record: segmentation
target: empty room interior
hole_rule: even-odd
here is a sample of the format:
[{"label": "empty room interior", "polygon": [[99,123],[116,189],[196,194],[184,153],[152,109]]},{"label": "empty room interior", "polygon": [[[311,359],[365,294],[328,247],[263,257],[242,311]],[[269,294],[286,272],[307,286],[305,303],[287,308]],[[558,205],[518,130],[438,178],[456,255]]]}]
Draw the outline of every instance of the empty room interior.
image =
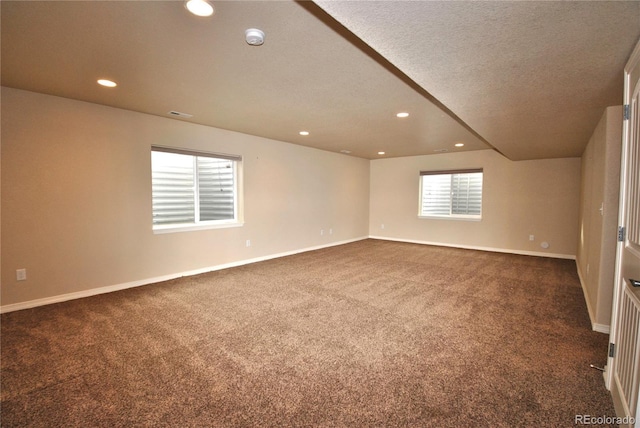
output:
[{"label": "empty room interior", "polygon": [[616,317],[621,183],[624,179],[625,68],[640,38],[640,2],[310,1],[1,1],[1,35],[1,394],[0,423],[6,427],[97,426],[507,426],[639,426],[640,317],[630,327],[637,344],[628,382],[610,371],[618,342],[610,339]]}]

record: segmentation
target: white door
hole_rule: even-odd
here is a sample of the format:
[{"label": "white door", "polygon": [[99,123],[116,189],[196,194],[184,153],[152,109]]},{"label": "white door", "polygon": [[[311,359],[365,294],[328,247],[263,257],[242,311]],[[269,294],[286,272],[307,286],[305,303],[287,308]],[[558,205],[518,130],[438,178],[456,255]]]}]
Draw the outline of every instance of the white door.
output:
[{"label": "white door", "polygon": [[620,224],[623,230],[620,231],[617,254],[616,281],[612,322],[611,341],[613,345],[608,363],[607,385],[619,395],[626,416],[635,417],[635,428],[640,427],[640,367],[640,142],[640,41],[625,68],[625,86],[624,101],[626,110],[623,131],[623,139],[621,174],[620,213]]}]

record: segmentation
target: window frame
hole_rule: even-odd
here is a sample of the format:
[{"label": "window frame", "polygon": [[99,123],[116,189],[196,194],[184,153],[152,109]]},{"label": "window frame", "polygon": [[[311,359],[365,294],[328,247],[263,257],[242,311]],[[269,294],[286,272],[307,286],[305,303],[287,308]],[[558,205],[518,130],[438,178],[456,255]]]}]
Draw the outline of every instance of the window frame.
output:
[{"label": "window frame", "polygon": [[[152,145],[150,150],[151,160],[151,166],[150,171],[152,176],[151,185],[151,201],[152,205],[151,209],[152,227],[154,234],[158,234],[200,230],[239,227],[244,225],[243,217],[242,164],[242,156],[227,154],[155,145]],[[229,160],[233,162],[233,206],[234,218],[230,219],[212,220],[200,220],[186,223],[156,224],[153,223],[153,152],[160,152],[174,154],[191,156],[195,158],[202,157]],[[194,169],[194,211],[199,206],[200,184],[198,178],[198,172]]]},{"label": "window frame", "polygon": [[[451,220],[474,221],[481,221],[482,219],[484,192],[484,173],[483,168],[469,168],[465,169],[439,170],[430,170],[420,171],[419,178],[419,194],[418,217],[422,219],[436,219]],[[423,201],[424,195],[423,190],[424,176],[437,175],[449,175],[453,181],[453,175],[464,174],[468,174],[471,173],[481,173],[480,202],[480,214],[454,214],[452,211],[453,201],[453,197],[449,197],[449,210],[450,214],[425,214],[423,211]]]}]

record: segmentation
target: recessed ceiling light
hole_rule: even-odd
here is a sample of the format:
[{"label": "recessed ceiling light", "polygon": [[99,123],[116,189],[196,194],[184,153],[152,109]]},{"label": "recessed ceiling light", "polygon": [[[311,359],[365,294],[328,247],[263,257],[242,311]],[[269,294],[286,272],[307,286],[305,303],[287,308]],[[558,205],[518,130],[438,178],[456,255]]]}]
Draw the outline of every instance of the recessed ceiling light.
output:
[{"label": "recessed ceiling light", "polygon": [[110,80],[104,79],[101,79],[97,80],[98,85],[99,84],[106,87],[116,87],[117,85],[116,83]]},{"label": "recessed ceiling light", "polygon": [[383,155],[386,153],[384,151],[380,151],[379,150],[378,155]]},{"label": "recessed ceiling light", "polygon": [[185,5],[185,6],[192,14],[203,17],[211,16],[214,12],[213,6],[208,2],[204,0],[188,0]]},{"label": "recessed ceiling light", "polygon": [[301,131],[300,130],[299,135],[306,136],[310,135],[309,134],[309,132],[307,131]]},{"label": "recessed ceiling light", "polygon": [[407,112],[401,112],[396,114],[396,116],[399,118],[405,118],[409,116],[409,113]]},{"label": "recessed ceiling light", "polygon": [[349,154],[352,152],[349,150],[342,150],[340,152],[345,154]]},{"label": "recessed ceiling light", "polygon": [[462,147],[466,144],[462,143],[457,143],[456,142],[455,147]]}]

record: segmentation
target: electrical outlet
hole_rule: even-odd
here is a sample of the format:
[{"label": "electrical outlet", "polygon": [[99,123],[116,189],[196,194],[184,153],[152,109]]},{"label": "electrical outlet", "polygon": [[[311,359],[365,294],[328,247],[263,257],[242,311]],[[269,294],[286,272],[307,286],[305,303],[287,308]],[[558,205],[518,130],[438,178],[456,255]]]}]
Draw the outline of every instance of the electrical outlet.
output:
[{"label": "electrical outlet", "polygon": [[381,224],[380,228],[383,229],[385,229],[385,225],[383,224]]},{"label": "electrical outlet", "polygon": [[332,235],[333,233],[332,228],[330,228],[329,231],[329,235]]},{"label": "electrical outlet", "polygon": [[251,245],[251,240],[247,239],[249,240],[246,240],[246,247],[250,247]]},{"label": "electrical outlet", "polygon": [[321,229],[320,234],[321,236],[324,235],[324,229]]},{"label": "electrical outlet", "polygon": [[530,241],[534,241],[535,238],[534,235],[529,235],[529,239]]},{"label": "electrical outlet", "polygon": [[26,271],[27,270],[23,268],[21,269],[17,269],[16,272],[16,277],[18,281],[25,281],[27,278]]}]

